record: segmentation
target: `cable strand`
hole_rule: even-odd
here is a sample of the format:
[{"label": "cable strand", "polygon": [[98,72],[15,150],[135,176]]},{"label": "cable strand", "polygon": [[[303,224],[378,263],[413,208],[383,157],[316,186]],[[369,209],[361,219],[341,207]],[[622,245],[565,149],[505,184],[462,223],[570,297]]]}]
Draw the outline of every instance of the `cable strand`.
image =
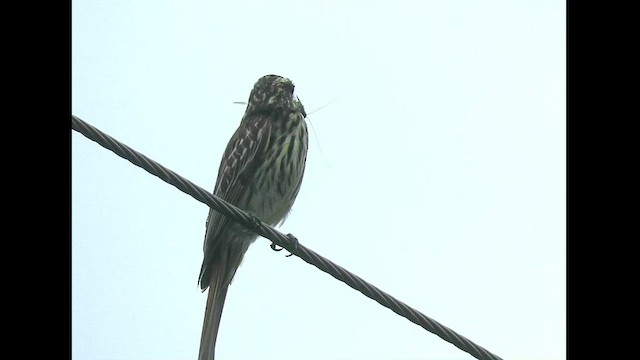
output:
[{"label": "cable strand", "polygon": [[495,355],[461,335],[400,301],[354,274],[302,245],[291,235],[284,235],[259,219],[256,227],[256,218],[200,187],[190,181],[101,131],[72,114],[72,129],[76,131],[137,166],[156,176],[197,200],[218,211],[249,229],[264,237],[310,264],[325,272],[371,299],[396,313],[480,360],[502,360]]}]

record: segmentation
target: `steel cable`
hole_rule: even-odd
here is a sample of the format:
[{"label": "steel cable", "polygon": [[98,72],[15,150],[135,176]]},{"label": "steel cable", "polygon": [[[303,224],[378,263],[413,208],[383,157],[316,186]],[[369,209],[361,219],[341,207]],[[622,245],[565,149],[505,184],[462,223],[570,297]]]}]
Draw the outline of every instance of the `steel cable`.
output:
[{"label": "steel cable", "polygon": [[502,360],[495,355],[461,335],[400,301],[347,270],[300,244],[296,238],[290,234],[285,235],[253,216],[217,197],[186,179],[142,154],[123,144],[72,114],[72,129],[80,133],[121,157],[144,169],[199,201],[220,212],[260,235],[270,240],[275,244],[284,248],[308,263],[327,273],[401,316],[418,325],[478,359],[485,360]]}]

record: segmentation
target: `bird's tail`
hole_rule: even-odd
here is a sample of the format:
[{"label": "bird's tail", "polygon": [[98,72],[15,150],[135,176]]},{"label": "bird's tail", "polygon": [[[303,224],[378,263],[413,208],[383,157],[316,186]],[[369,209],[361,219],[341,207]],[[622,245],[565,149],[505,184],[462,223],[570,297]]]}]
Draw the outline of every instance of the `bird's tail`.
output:
[{"label": "bird's tail", "polygon": [[201,341],[198,360],[214,360],[215,346],[223,308],[227,293],[229,282],[225,281],[227,274],[223,269],[213,269],[208,295],[201,337]]}]

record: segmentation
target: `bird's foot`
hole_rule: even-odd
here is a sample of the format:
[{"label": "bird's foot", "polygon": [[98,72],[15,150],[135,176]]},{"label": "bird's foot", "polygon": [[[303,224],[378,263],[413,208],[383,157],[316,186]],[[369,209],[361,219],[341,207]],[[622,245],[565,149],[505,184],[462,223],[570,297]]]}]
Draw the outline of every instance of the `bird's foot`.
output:
[{"label": "bird's foot", "polygon": [[[288,234],[286,235],[293,245],[294,250],[295,252],[298,248],[299,243],[297,239],[294,235],[290,234]],[[280,251],[284,249],[284,248],[281,247],[279,248],[278,249],[276,244],[272,242],[270,246],[272,250],[276,251]],[[289,257],[293,255],[293,253],[289,253],[286,257]]]},{"label": "bird's foot", "polygon": [[270,246],[273,251],[280,251],[284,249],[284,248],[281,247],[279,248],[278,249],[276,244],[272,242]]},{"label": "bird's foot", "polygon": [[259,218],[254,214],[250,212],[247,212],[250,218],[251,223],[252,221],[253,228],[252,230],[257,233],[261,230],[262,224],[262,222],[260,218]]},{"label": "bird's foot", "polygon": [[[299,243],[297,239],[293,234],[290,233],[286,235],[288,239],[292,242],[293,246],[294,252],[297,252]],[[293,255],[293,253],[289,253],[286,257],[289,257]]]}]

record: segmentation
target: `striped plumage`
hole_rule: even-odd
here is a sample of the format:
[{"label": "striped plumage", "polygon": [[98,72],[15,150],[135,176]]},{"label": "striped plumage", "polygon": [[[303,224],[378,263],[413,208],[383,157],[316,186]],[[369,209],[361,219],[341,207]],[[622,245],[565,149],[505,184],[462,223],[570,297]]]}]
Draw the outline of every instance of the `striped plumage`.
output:
[{"label": "striped plumage", "polygon": [[[308,138],[304,108],[294,93],[294,85],[289,79],[275,75],[265,75],[256,82],[251,92],[245,113],[238,128],[229,141],[221,162],[214,190],[214,194],[259,218],[270,225],[276,225],[283,222],[290,210],[299,191],[304,172],[308,145]],[[200,346],[199,360],[214,360],[215,344],[224,303],[228,287],[246,251],[258,236],[211,208],[207,219],[204,246],[204,256],[199,279],[199,285],[203,291],[209,288]]]}]

